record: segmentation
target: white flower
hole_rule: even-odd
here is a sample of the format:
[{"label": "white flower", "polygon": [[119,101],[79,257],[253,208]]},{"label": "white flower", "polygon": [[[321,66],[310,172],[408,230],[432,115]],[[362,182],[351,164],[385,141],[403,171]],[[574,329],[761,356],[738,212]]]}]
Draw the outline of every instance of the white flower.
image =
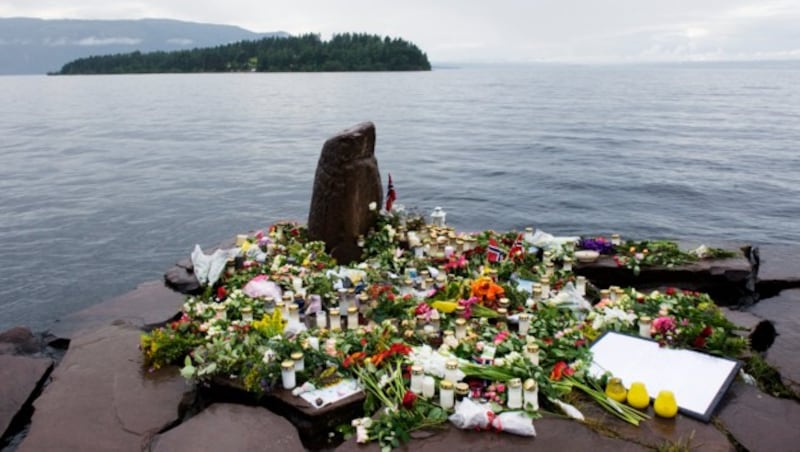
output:
[{"label": "white flower", "polygon": [[370,202],[368,206],[370,211],[375,211],[377,208],[377,203],[373,201],[374,202]]},{"label": "white flower", "polygon": [[262,360],[264,364],[268,364],[274,360],[276,356],[275,352],[271,349],[267,349],[264,353]]}]

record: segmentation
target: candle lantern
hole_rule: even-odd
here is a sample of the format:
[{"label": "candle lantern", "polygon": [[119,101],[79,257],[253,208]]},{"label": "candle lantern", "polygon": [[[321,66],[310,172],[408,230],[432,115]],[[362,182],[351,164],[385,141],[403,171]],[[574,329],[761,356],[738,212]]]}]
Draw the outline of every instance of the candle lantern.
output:
[{"label": "candle lantern", "polygon": [[572,266],[572,258],[566,256],[563,260],[562,270],[566,271],[567,272],[571,272],[573,267]]},{"label": "candle lantern", "polygon": [[518,315],[518,330],[519,334],[523,336],[527,335],[528,331],[530,327],[530,314],[523,312]]},{"label": "candle lantern", "polygon": [[241,308],[242,321],[245,322],[249,323],[253,321],[253,310],[251,306],[245,306]]},{"label": "candle lantern", "polygon": [[422,384],[422,393],[423,397],[430,399],[435,395],[435,379],[431,376],[427,375],[423,377]]},{"label": "candle lantern", "polygon": [[444,379],[450,381],[454,383],[460,380],[458,372],[458,361],[455,359],[449,359],[445,364],[445,368]]},{"label": "candle lantern", "polygon": [[540,361],[539,356],[539,345],[535,343],[529,343],[526,347],[525,353],[529,360],[534,366],[538,366]]},{"label": "candle lantern", "polygon": [[295,365],[294,361],[290,359],[282,362],[281,367],[282,384],[285,389],[289,390],[293,389],[296,385],[296,374]]},{"label": "candle lantern", "polygon": [[446,222],[446,213],[441,207],[437,206],[434,210],[431,215],[431,223],[435,226],[444,227]]},{"label": "candle lantern", "polygon": [[640,337],[647,338],[651,338],[651,326],[652,322],[650,317],[646,316],[641,316],[643,317],[639,317],[638,323],[639,329],[639,333]]},{"label": "candle lantern", "polygon": [[466,327],[467,321],[463,317],[455,319],[455,339],[464,339],[467,335],[466,331],[467,331]]},{"label": "candle lantern", "polygon": [[509,381],[508,387],[507,400],[507,404],[508,408],[513,409],[519,409],[522,407],[523,403],[522,384],[520,378],[514,378]]},{"label": "candle lantern", "polygon": [[296,303],[292,303],[288,306],[289,316],[289,322],[294,323],[300,323],[299,308],[299,307]]},{"label": "candle lantern", "polygon": [[316,313],[316,324],[318,328],[323,329],[327,327],[327,314],[325,311],[321,310]]},{"label": "candle lantern", "polygon": [[291,356],[291,358],[294,362],[294,367],[295,371],[303,371],[305,367],[304,366],[304,354],[301,352],[293,352],[290,356]]},{"label": "candle lantern", "polygon": [[527,410],[535,411],[539,411],[538,394],[538,385],[534,379],[531,378],[526,380],[523,388],[524,394],[524,405]]},{"label": "candle lantern", "polygon": [[447,379],[445,379],[440,382],[440,393],[439,404],[443,409],[448,410],[453,408],[454,404],[454,383]]},{"label": "candle lantern", "polygon": [[457,401],[461,401],[468,396],[469,392],[469,385],[464,382],[460,382],[455,384],[455,396]]},{"label": "candle lantern", "polygon": [[577,276],[576,279],[576,288],[578,292],[581,296],[585,296],[586,294],[586,277],[584,276]]},{"label": "candle lantern", "polygon": [[331,330],[341,330],[341,321],[340,310],[337,308],[331,308],[329,313],[330,327]]},{"label": "candle lantern", "polygon": [[223,303],[218,303],[214,305],[215,315],[215,319],[222,320],[227,320],[226,307]]},{"label": "candle lantern", "polygon": [[413,365],[411,368],[411,373],[410,390],[417,394],[421,394],[423,385],[424,373],[423,367],[420,365]]},{"label": "candle lantern", "polygon": [[620,234],[616,233],[613,233],[611,237],[611,242],[613,246],[620,246],[621,244],[621,238]]},{"label": "candle lantern", "polygon": [[355,330],[358,326],[358,309],[354,306],[350,306],[347,311],[347,330]]},{"label": "candle lantern", "polygon": [[550,291],[550,282],[548,277],[544,277],[540,279],[541,295],[543,300],[545,300],[549,299]]}]

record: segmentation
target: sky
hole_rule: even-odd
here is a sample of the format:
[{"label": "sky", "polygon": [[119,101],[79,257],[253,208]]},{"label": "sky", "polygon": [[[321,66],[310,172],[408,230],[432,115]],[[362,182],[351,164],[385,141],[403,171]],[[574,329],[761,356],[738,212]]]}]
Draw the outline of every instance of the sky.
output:
[{"label": "sky", "polygon": [[0,17],[18,17],[100,19],[168,18],[188,21],[236,25],[257,32],[284,31],[294,34],[319,33],[326,40],[334,33],[363,32],[406,39],[418,45],[434,63],[459,62],[629,62],[800,59],[800,0],[405,0],[401,1],[355,0],[129,0],[0,0]]}]

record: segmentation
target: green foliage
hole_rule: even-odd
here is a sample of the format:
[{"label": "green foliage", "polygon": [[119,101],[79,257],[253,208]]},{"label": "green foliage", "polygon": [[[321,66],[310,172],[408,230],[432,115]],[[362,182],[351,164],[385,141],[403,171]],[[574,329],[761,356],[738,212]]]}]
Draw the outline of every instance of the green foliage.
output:
[{"label": "green foliage", "polygon": [[217,47],[168,52],[161,51],[146,53],[136,52],[121,54],[88,57],[75,60],[64,65],[58,75],[88,74],[159,73],[238,72],[284,72],[397,71],[430,70],[431,66],[425,54],[415,45],[401,39],[382,38],[376,35],[343,33],[336,35],[329,41],[322,41],[318,34],[308,34],[296,37],[280,38],[275,37],[254,41],[242,41]]}]

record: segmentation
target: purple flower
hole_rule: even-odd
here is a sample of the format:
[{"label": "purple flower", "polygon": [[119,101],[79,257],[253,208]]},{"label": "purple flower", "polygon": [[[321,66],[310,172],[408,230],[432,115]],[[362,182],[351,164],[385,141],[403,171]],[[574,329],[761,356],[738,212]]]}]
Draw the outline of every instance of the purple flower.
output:
[{"label": "purple flower", "polygon": [[607,240],[602,237],[598,237],[594,238],[582,238],[578,244],[578,248],[584,250],[591,250],[596,251],[601,254],[608,255],[614,254],[614,247],[611,241]]}]

